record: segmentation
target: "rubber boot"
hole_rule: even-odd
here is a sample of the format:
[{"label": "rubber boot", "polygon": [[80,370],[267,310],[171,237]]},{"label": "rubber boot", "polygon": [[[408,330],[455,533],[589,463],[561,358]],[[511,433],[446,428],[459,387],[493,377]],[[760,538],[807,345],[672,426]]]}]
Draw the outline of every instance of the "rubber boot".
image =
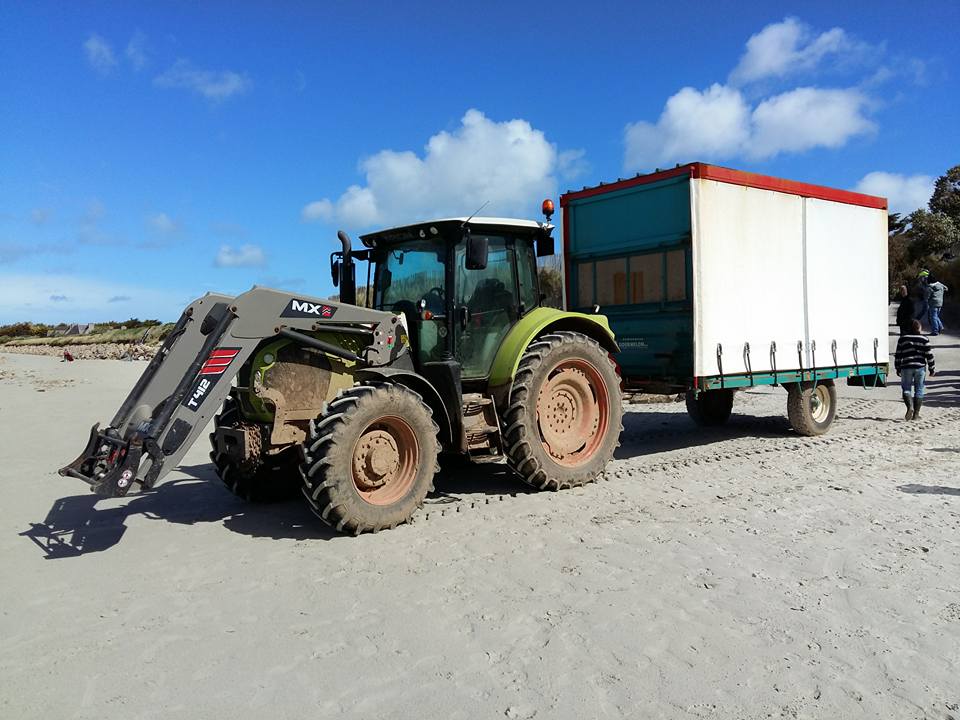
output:
[{"label": "rubber boot", "polygon": [[913,398],[911,394],[903,393],[902,397],[907,409],[904,418],[906,420],[912,420],[914,417]]},{"label": "rubber boot", "polygon": [[920,419],[920,412],[922,405],[923,401],[923,397],[914,397],[913,402],[913,419]]}]

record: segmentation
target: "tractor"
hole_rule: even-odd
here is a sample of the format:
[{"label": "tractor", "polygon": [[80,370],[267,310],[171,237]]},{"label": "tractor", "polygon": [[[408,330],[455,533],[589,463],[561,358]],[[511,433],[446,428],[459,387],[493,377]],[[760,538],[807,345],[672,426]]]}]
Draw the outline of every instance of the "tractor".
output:
[{"label": "tractor", "polygon": [[[237,297],[209,293],[189,304],[106,429],[94,424],[85,451],[59,474],[82,479],[103,496],[123,496],[135,483],[148,490],[179,461],[212,421],[210,457],[221,480],[232,493],[252,501],[278,499],[300,490],[315,514],[338,531],[355,534],[392,528],[411,519],[431,490],[440,462],[505,462],[522,481],[540,489],[564,489],[594,481],[611,459],[622,427],[621,380],[611,356],[619,350],[605,316],[568,312],[542,305],[536,258],[554,254],[550,214],[545,222],[477,217],[422,222],[361,235],[362,249],[355,249],[344,231],[337,233],[342,247],[330,256],[332,279],[340,294],[336,302],[256,286]],[[358,305],[357,268],[366,262],[366,282]]]}]

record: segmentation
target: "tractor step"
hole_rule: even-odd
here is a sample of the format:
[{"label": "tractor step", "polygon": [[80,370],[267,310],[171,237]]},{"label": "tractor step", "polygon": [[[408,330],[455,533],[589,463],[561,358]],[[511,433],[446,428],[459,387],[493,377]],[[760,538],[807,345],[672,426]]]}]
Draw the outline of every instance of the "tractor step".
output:
[{"label": "tractor step", "polygon": [[502,453],[502,444],[498,418],[492,398],[478,393],[463,394],[462,412],[467,454],[474,460],[490,457],[500,457]]}]

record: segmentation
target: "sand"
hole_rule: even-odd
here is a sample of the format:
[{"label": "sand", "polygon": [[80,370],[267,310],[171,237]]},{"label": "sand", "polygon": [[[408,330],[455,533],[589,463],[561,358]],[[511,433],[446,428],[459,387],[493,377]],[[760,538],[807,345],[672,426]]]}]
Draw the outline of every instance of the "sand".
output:
[{"label": "sand", "polygon": [[270,506],[246,505],[221,487],[199,442],[154,492],[112,500],[97,499],[78,481],[59,477],[54,470],[81,451],[90,423],[109,420],[143,367],[143,362],[78,361],[0,354],[0,718],[768,718],[960,718],[960,370],[960,339],[937,337],[940,371],[920,421],[904,423],[898,388],[872,391],[841,387],[840,417],[827,437],[803,440],[789,432],[782,389],[738,393],[731,423],[713,432],[694,428],[679,403],[629,406],[619,456],[601,483],[562,493],[530,493],[499,465],[438,477],[438,491],[412,525],[362,538],[336,536],[296,501]]}]

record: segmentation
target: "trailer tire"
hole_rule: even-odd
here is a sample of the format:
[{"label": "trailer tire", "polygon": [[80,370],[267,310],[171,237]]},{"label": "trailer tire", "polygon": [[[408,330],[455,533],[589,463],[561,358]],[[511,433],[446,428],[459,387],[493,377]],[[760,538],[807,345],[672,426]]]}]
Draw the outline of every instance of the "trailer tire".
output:
[{"label": "trailer tire", "polygon": [[[229,491],[244,500],[259,503],[277,502],[295,497],[300,485],[295,449],[291,448],[272,456],[258,451],[255,459],[241,466],[219,451],[216,439],[216,429],[222,427],[237,428],[244,424],[238,404],[232,397],[227,397],[220,413],[214,417],[215,431],[209,435],[212,449],[210,455],[218,476]],[[249,423],[250,431],[265,434],[261,426]],[[257,439],[262,444],[269,440],[261,435]]]},{"label": "trailer tire", "polygon": [[697,425],[705,427],[719,426],[725,423],[729,418],[732,411],[734,390],[730,389],[718,389],[701,392],[698,396],[694,391],[688,391],[685,397],[686,409],[689,415]]},{"label": "trailer tire", "polygon": [[524,482],[539,489],[559,490],[592,482],[603,472],[618,446],[623,412],[619,376],[615,365],[608,353],[594,340],[578,332],[559,331],[541,337],[530,344],[520,361],[503,418],[503,440],[508,464]]},{"label": "trailer tire", "polygon": [[817,436],[826,433],[835,418],[837,406],[837,393],[833,380],[822,380],[817,383],[815,388],[813,382],[791,383],[787,389],[788,393],[787,407],[790,424],[798,434],[806,436]]},{"label": "trailer tire", "polygon": [[338,531],[354,534],[390,529],[409,521],[432,489],[434,476],[439,469],[437,462],[439,428],[432,418],[432,412],[419,394],[402,385],[383,382],[367,382],[342,391],[310,426],[302,463],[303,493],[312,511],[326,523]]}]

